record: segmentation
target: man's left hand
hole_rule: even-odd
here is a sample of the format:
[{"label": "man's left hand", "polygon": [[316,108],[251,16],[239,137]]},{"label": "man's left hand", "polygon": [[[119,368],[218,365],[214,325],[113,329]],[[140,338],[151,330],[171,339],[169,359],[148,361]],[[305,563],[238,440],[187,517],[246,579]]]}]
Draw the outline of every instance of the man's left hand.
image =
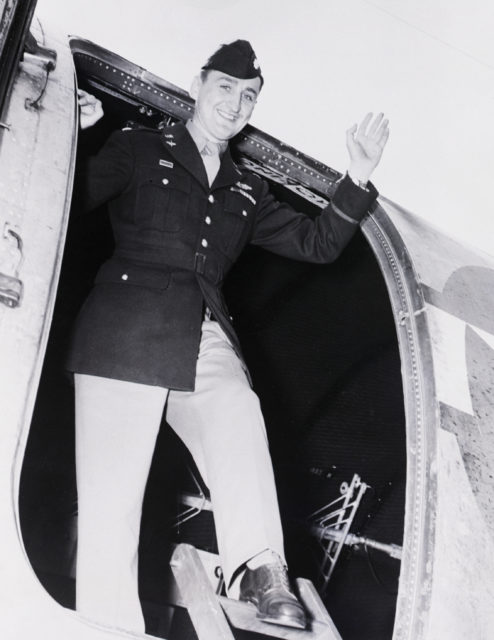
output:
[{"label": "man's left hand", "polygon": [[366,183],[374,169],[378,165],[389,136],[389,130],[388,121],[381,112],[372,121],[373,113],[368,113],[359,125],[355,124],[346,132],[346,140],[350,158],[350,164],[348,173],[352,179],[361,182]]}]

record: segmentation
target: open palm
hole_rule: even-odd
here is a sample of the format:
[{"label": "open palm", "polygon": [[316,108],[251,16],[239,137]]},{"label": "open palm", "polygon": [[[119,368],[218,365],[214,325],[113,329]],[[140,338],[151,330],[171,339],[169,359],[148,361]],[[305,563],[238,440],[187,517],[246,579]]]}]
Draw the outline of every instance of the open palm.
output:
[{"label": "open palm", "polygon": [[373,119],[373,113],[368,113],[359,125],[355,124],[346,132],[346,140],[351,162],[349,171],[350,175],[354,176],[360,180],[367,181],[373,171],[380,161],[383,151],[389,136],[388,121],[381,112]]}]

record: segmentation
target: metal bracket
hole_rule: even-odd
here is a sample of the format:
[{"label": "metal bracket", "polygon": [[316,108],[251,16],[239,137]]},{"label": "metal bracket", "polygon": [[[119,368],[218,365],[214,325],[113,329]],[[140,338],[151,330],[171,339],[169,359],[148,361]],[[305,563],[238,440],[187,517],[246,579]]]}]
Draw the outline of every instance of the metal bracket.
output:
[{"label": "metal bracket", "polygon": [[26,39],[25,48],[25,52],[34,56],[46,63],[46,70],[49,72],[56,68],[57,60],[57,52],[54,50],[40,45],[33,34],[29,32]]},{"label": "metal bracket", "polygon": [[0,273],[0,302],[11,308],[19,306],[22,295],[23,285],[21,281],[17,278]]},{"label": "metal bracket", "polygon": [[22,239],[19,234],[12,229],[6,222],[3,235],[7,239],[9,236],[15,240],[17,245],[17,249],[20,255],[15,274],[11,275],[0,273],[0,302],[11,308],[19,307],[21,301],[23,290],[23,282],[17,277],[23,260],[23,244]]},{"label": "metal bracket", "polygon": [[42,100],[46,91],[50,74],[56,67],[57,59],[57,51],[44,47],[38,43],[35,37],[29,32],[25,46],[25,52],[32,55],[44,64],[44,70],[46,73],[43,85],[39,95],[36,99],[25,98],[25,108],[29,110],[38,110],[41,106]]}]

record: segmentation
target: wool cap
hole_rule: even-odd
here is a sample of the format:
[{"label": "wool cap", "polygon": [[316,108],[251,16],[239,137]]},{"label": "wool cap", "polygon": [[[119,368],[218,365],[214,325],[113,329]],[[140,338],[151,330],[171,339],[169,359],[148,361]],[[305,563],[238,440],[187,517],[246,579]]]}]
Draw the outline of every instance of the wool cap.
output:
[{"label": "wool cap", "polygon": [[220,71],[239,79],[251,79],[259,77],[262,85],[264,81],[259,64],[254,51],[250,43],[245,40],[237,40],[229,44],[223,44],[208,60],[202,68],[204,70],[215,70]]}]

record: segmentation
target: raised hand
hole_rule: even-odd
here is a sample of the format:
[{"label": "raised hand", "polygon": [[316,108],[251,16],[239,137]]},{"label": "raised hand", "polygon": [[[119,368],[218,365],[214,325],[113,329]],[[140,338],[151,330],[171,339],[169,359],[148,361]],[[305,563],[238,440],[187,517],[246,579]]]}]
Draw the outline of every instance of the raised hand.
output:
[{"label": "raised hand", "polygon": [[384,117],[383,113],[379,113],[372,121],[373,113],[368,113],[359,125],[355,124],[346,131],[346,142],[350,157],[350,164],[348,172],[352,179],[366,183],[380,160],[389,136],[389,122]]},{"label": "raised hand", "polygon": [[78,88],[78,99],[80,110],[80,128],[85,129],[92,126],[104,115],[101,101],[91,94]]}]

